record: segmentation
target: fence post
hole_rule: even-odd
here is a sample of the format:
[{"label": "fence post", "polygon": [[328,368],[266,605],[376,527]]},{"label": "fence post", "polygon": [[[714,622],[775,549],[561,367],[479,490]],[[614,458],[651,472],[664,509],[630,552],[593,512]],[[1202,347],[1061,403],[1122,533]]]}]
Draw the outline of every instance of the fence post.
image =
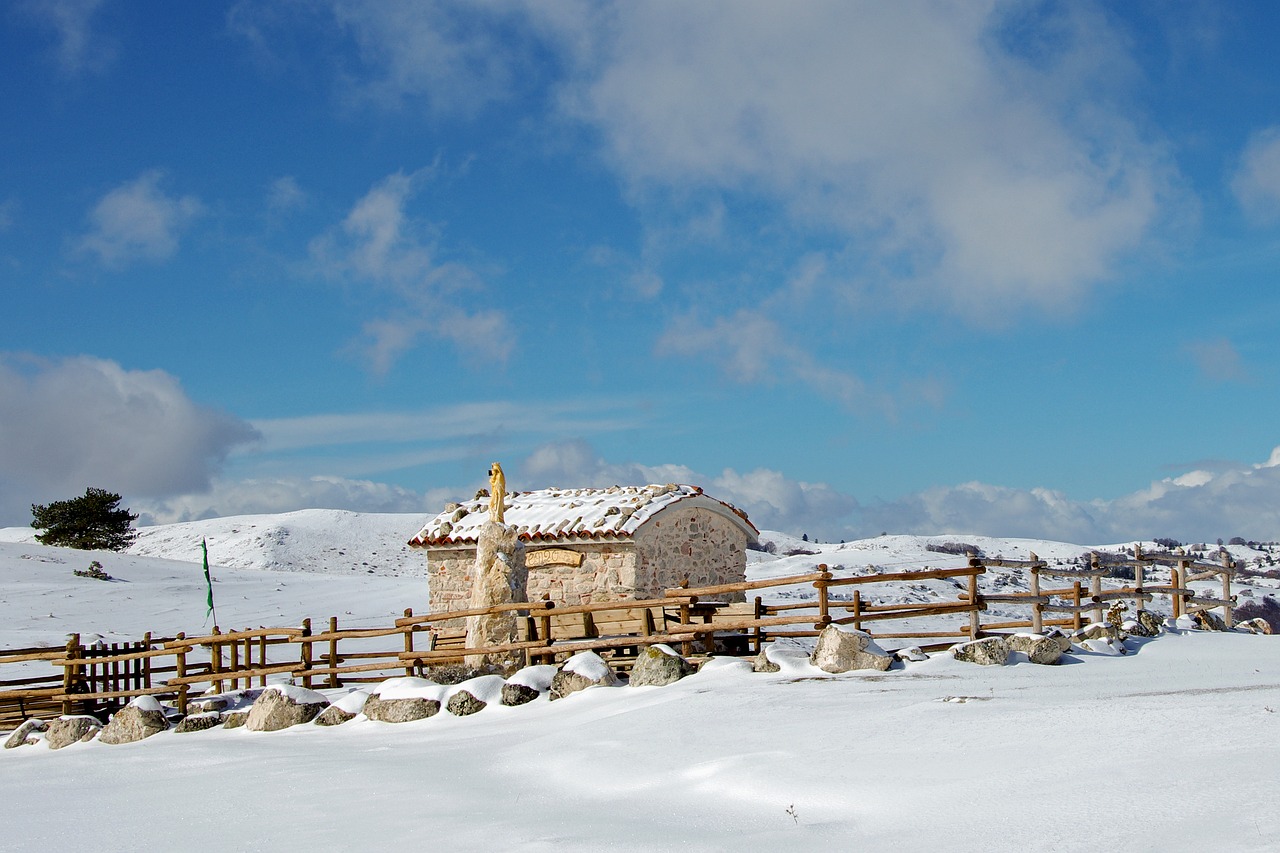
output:
[{"label": "fence post", "polygon": [[821,564],[817,567],[824,577],[821,579],[814,581],[814,585],[817,589],[818,593],[819,611],[819,622],[820,626],[824,626],[830,623],[828,592],[827,581],[831,579],[831,575],[826,564]]},{"label": "fence post", "polygon": [[[228,655],[228,668],[232,675],[229,685],[231,691],[239,690],[240,680],[238,676],[240,669],[239,641],[233,641],[229,644]],[[250,665],[249,657],[246,648],[245,668],[248,669]],[[219,672],[221,664],[221,652],[219,647],[217,657]],[[250,681],[246,680],[245,688],[252,686]],[[222,692],[220,681],[219,686],[218,692]]]},{"label": "fence post", "polygon": [[[259,636],[259,649],[260,665],[264,669],[268,666],[268,638],[266,634]],[[260,677],[260,686],[265,687],[267,684],[268,675],[264,672]],[[246,638],[246,662],[248,659],[248,648],[252,642],[252,638]],[[251,679],[246,678],[246,687],[250,686]]]},{"label": "fence post", "polygon": [[1080,631],[1083,627],[1082,615],[1080,609],[1082,598],[1082,584],[1077,579],[1073,586],[1073,604],[1075,608],[1073,616],[1074,631]]},{"label": "fence post", "polygon": [[[690,624],[690,605],[688,597],[680,600],[680,621],[682,625]],[[687,657],[692,654],[692,641],[686,640],[682,642],[682,655]],[[687,577],[681,587],[687,588]]]},{"label": "fence post", "polygon": [[[754,629],[753,634],[753,651],[756,655],[760,653],[762,645],[763,634],[761,626],[757,624]],[[762,618],[763,610],[762,596],[756,596],[754,600],[754,619],[758,620]]]},{"label": "fence post", "polygon": [[1229,554],[1224,551],[1222,555],[1223,570],[1221,574],[1222,582],[1223,614],[1223,620],[1227,629],[1231,629],[1233,625],[1233,609],[1231,603],[1231,579],[1234,568],[1234,564]]},{"label": "fence post", "polygon": [[[411,654],[414,652],[414,627],[412,624],[404,625],[404,652]],[[411,658],[407,658],[405,662],[405,676],[411,676],[414,674],[414,662]],[[407,620],[413,616],[413,612],[412,608],[406,608],[402,613]]]},{"label": "fence post", "polygon": [[[1101,595],[1101,577],[1097,575],[1093,575],[1090,579],[1090,596],[1095,598],[1095,602],[1096,606],[1093,609],[1094,623],[1100,623],[1104,620],[1102,604],[1096,597]],[[1098,571],[1101,569],[1100,563],[1097,552],[1091,553],[1090,566],[1091,570]]]},{"label": "fence post", "polygon": [[1137,594],[1135,607],[1136,611],[1140,612],[1145,609],[1145,603],[1143,598],[1145,581],[1145,561],[1140,543],[1135,545],[1135,589]]},{"label": "fence post", "polygon": [[331,671],[328,676],[328,687],[335,688],[340,686],[336,670],[338,663],[337,637],[332,635],[336,634],[338,627],[338,621],[336,616],[332,616],[330,619],[329,631],[331,635],[329,646],[328,659],[328,666]]},{"label": "fence post", "polygon": [[[224,684],[223,680],[217,677],[222,671],[221,660],[221,646],[214,638],[210,643],[210,655],[211,665],[210,669],[211,677],[211,681],[217,693],[222,693],[224,689]],[[215,638],[221,634],[219,627],[215,625],[212,630],[212,636]]]},{"label": "fence post", "polygon": [[[141,670],[142,687],[149,690],[152,686],[152,658],[149,656],[140,660]],[[148,631],[144,634],[143,647],[144,652],[152,650],[152,633]]]},{"label": "fence post", "polygon": [[302,680],[302,686],[309,689],[312,685],[310,671],[312,667],[312,646],[310,638],[312,634],[311,621],[310,617],[305,617],[301,627],[302,635],[300,641],[300,663],[303,671]]},{"label": "fence post", "polygon": [[971,572],[968,576],[968,596],[971,608],[969,631],[971,640],[979,639],[981,632],[980,612],[981,605],[978,593],[978,575],[984,567],[980,560],[974,556],[970,556],[969,565]]},{"label": "fence post", "polygon": [[861,605],[860,590],[855,589],[853,593],[852,610],[854,619],[853,624],[855,630],[862,630],[860,618],[861,614]]},{"label": "fence post", "polygon": [[[186,676],[186,658],[189,647],[184,644],[179,646],[175,656],[175,675],[179,681],[176,708],[184,717],[187,713],[187,701],[189,686],[184,680]],[[185,632],[179,632],[175,639],[179,641],[186,640]]]},{"label": "fence post", "polygon": [[1176,591],[1182,588],[1183,567],[1187,565],[1187,561],[1179,560],[1177,567],[1171,568],[1171,587],[1175,590],[1172,594],[1172,614],[1175,619],[1179,618],[1182,614],[1183,606],[1183,599],[1181,594]]},{"label": "fence post", "polygon": [[[75,664],[69,664],[63,668],[63,686],[62,715],[69,715],[73,713],[73,703],[69,696],[77,683],[79,675],[79,666]],[[80,645],[80,634],[71,634],[65,647],[67,661],[73,661],[82,657],[82,649]]]},{"label": "fence post", "polygon": [[[1040,597],[1040,581],[1038,556],[1032,551],[1029,555],[1033,564],[1030,571],[1030,591],[1032,596]],[[1032,611],[1032,628],[1035,633],[1043,633],[1043,604],[1038,600],[1033,602]]]},{"label": "fence post", "polygon": [[[542,636],[542,640],[545,645],[549,646],[553,643],[551,624],[550,607],[544,607],[542,614],[539,618]],[[555,663],[555,654],[549,652],[545,654],[539,655],[539,659],[549,663]],[[546,602],[550,602],[550,592],[543,594],[542,600]],[[665,632],[665,623],[663,629]]]}]

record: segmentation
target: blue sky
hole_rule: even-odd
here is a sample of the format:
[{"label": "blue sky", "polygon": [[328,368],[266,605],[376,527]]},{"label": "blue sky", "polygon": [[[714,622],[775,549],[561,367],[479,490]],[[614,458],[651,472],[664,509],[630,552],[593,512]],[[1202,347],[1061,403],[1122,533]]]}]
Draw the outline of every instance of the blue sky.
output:
[{"label": "blue sky", "polygon": [[30,503],[111,487],[154,522],[315,506],[425,513],[480,486],[490,460],[502,460],[513,488],[687,480],[744,507],[759,525],[835,539],[888,531],[1043,536],[1095,542],[1154,536],[1280,538],[1275,269],[1280,251],[1280,14],[1266,3],[530,3],[308,2],[200,3],[53,0],[9,3],[0,14],[4,131],[0,136],[0,271],[6,320],[0,348],[0,524],[26,524]]}]

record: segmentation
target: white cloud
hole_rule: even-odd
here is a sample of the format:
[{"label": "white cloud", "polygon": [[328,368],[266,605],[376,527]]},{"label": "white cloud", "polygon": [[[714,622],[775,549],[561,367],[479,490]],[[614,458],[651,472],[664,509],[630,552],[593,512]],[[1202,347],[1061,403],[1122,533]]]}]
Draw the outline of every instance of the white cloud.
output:
[{"label": "white cloud", "polygon": [[1238,201],[1248,216],[1261,223],[1273,222],[1280,217],[1280,126],[1272,126],[1253,133],[1247,142],[1241,156],[1239,165],[1231,181],[1231,187]]},{"label": "white cloud", "polygon": [[420,494],[402,487],[364,480],[354,480],[331,476],[260,478],[236,481],[216,480],[209,491],[166,499],[135,502],[131,508],[140,514],[143,524],[164,524],[221,516],[280,513],[307,508],[341,509],[359,512],[417,512],[434,514],[449,500],[457,496],[445,490]]},{"label": "white cloud", "polygon": [[1002,43],[1003,29],[1021,8],[1011,4],[744,4],[622,3],[576,22],[559,18],[565,44],[582,44],[563,100],[570,113],[602,131],[608,159],[629,183],[639,204],[655,189],[701,187],[773,200],[804,230],[837,228],[852,242],[908,278],[919,278],[972,317],[1016,306],[1052,308],[1073,304],[1110,273],[1119,256],[1140,246],[1157,223],[1162,201],[1175,192],[1170,162],[1160,147],[1144,141],[1123,108],[1125,81],[1133,76],[1122,43],[1103,17],[1077,8],[1038,24],[1051,34],[1023,56]]},{"label": "white cloud", "polygon": [[432,228],[408,215],[406,207],[430,177],[431,168],[408,174],[398,171],[374,185],[353,207],[341,223],[311,242],[312,260],[325,275],[376,286],[396,295],[399,303],[394,313],[364,322],[356,351],[376,374],[385,374],[405,352],[413,348],[423,336],[450,341],[474,356],[497,363],[507,360],[516,339],[505,314],[495,309],[462,307],[485,288],[481,277],[465,264],[437,260],[437,238]]},{"label": "white cloud", "polygon": [[1193,342],[1185,346],[1203,376],[1213,382],[1237,382],[1246,380],[1248,375],[1239,352],[1228,339],[1212,339]]},{"label": "white cloud", "polygon": [[284,176],[275,180],[268,186],[267,195],[267,209],[273,213],[285,213],[305,206],[308,200],[306,192],[302,190],[295,177],[291,176]]},{"label": "white cloud", "polygon": [[745,384],[772,384],[798,382],[808,386],[822,396],[838,401],[851,408],[868,405],[884,408],[889,404],[881,397],[870,394],[861,379],[847,372],[825,366],[804,349],[788,341],[786,333],[777,322],[760,311],[743,309],[733,316],[718,318],[703,326],[691,315],[679,316],[661,336],[654,348],[659,355],[678,355],[690,358],[708,358],[733,380]]},{"label": "white cloud", "polygon": [[522,488],[630,485],[676,482],[702,486],[712,496],[729,502],[745,511],[758,528],[812,533],[831,537],[847,528],[849,515],[857,508],[857,500],[826,485],[793,480],[776,471],[761,468],[741,473],[727,468],[719,476],[706,476],[679,464],[608,463],[585,441],[579,439],[549,443],[538,448],[515,469]]},{"label": "white cloud", "polygon": [[151,170],[107,193],[95,206],[90,215],[91,229],[76,243],[79,251],[96,255],[107,266],[120,267],[136,260],[160,261],[171,257],[178,249],[180,234],[204,208],[195,196],[169,196],[160,187],[165,175],[159,170]]},{"label": "white cloud", "polygon": [[58,37],[57,61],[62,72],[70,77],[85,71],[101,71],[113,58],[114,51],[112,45],[100,35],[93,31],[92,18],[104,0],[26,0],[18,5],[28,16],[53,29]]},{"label": "white cloud", "polygon": [[231,449],[257,437],[254,429],[240,419],[190,401],[174,376],[159,370],[144,371],[126,370],[114,362],[85,356],[54,362],[9,354],[0,358],[0,519],[5,523],[27,523],[30,504],[80,495],[88,485],[106,488],[131,497],[160,497],[204,490]]}]

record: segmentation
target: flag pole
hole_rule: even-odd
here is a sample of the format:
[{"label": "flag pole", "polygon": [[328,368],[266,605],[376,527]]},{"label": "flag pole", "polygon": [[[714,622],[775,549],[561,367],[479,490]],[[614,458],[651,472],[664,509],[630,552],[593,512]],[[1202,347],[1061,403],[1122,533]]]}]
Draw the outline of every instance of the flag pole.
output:
[{"label": "flag pole", "polygon": [[217,626],[217,619],[208,559],[207,544],[206,539],[202,538],[203,567],[207,590],[207,604],[206,621],[212,613],[215,629]]}]

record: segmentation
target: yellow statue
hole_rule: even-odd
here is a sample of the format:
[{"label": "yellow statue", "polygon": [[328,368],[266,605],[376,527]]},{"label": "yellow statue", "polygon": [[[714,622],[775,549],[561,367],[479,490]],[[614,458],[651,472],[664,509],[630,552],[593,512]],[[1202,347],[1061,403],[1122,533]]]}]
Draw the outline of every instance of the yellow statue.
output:
[{"label": "yellow statue", "polygon": [[494,461],[489,470],[490,487],[489,492],[489,510],[490,520],[500,524],[504,522],[504,507],[506,492],[505,476],[499,463]]}]

